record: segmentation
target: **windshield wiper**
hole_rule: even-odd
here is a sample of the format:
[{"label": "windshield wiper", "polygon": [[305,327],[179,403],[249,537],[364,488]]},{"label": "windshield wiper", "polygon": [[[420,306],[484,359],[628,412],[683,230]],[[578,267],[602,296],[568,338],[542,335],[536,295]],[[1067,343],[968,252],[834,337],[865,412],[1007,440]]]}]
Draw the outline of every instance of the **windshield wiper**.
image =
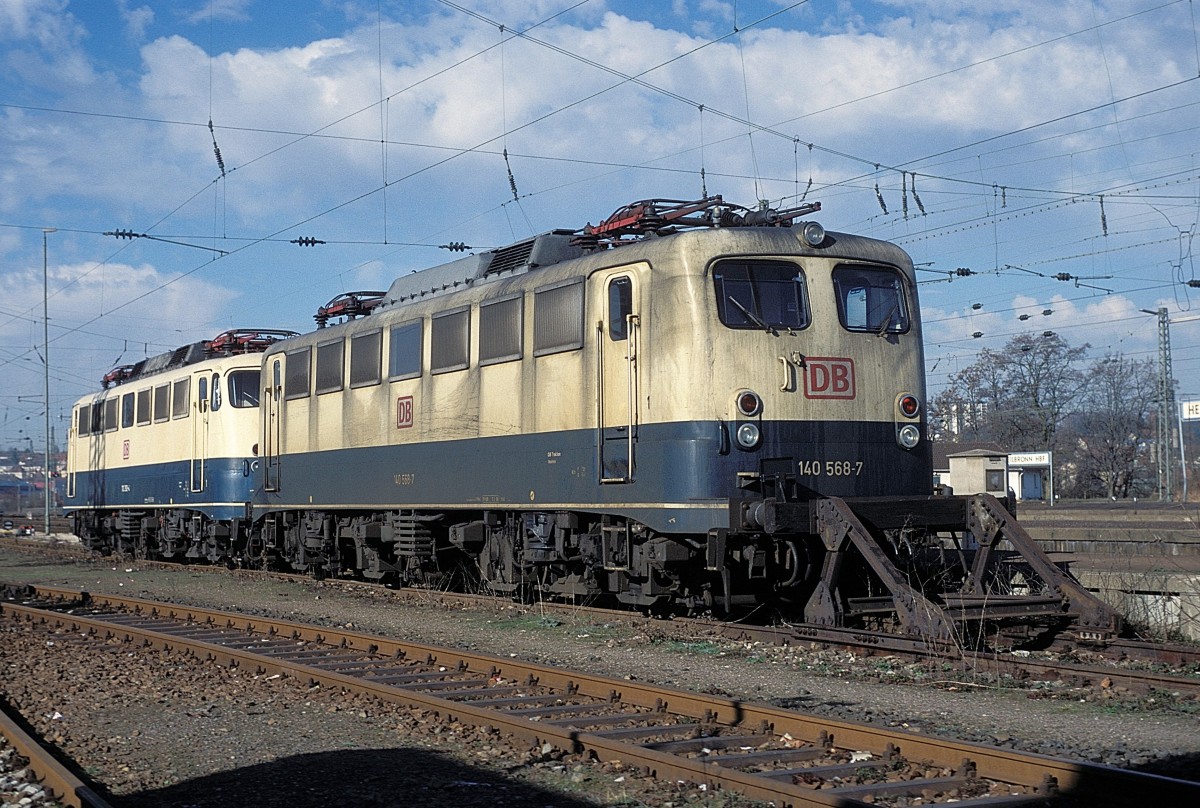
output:
[{"label": "windshield wiper", "polygon": [[752,312],[731,295],[726,298],[731,302],[754,324],[768,332],[774,335],[776,333],[775,329],[764,321],[758,316]]},{"label": "windshield wiper", "polygon": [[898,299],[879,324],[876,333],[876,337],[882,337],[887,330],[891,322],[893,315],[896,314],[899,308],[899,302]]}]

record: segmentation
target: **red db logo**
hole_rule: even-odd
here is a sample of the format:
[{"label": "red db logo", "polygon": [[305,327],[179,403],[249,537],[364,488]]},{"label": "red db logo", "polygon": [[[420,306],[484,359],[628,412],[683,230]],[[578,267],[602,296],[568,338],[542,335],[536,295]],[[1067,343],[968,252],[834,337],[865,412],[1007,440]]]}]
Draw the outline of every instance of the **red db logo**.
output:
[{"label": "red db logo", "polygon": [[805,388],[804,393],[806,398],[815,399],[854,399],[856,395],[853,360],[849,358],[816,357],[805,358],[806,371],[804,377]]},{"label": "red db logo", "polygon": [[397,428],[411,428],[414,424],[414,415],[413,398],[409,396],[397,398],[396,407],[396,424]]}]

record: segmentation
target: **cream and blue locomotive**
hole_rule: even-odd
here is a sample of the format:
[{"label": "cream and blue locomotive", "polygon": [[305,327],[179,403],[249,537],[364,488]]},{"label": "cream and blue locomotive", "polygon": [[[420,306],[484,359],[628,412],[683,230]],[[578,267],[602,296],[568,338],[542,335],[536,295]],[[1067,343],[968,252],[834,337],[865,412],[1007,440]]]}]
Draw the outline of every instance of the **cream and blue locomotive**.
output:
[{"label": "cream and blue locomotive", "polygon": [[102,391],[75,402],[69,434],[64,509],[73,519],[75,532],[87,546],[102,552],[120,552],[142,558],[230,560],[232,547],[249,548],[249,507],[257,486],[254,450],[259,428],[260,353],[270,344],[295,332],[276,330],[235,330],[112,370],[104,378]]},{"label": "cream and blue locomotive", "polygon": [[[80,420],[71,446],[103,461],[70,471],[77,480],[68,501],[83,535],[116,536],[121,545],[328,575],[353,575],[400,585],[477,586],[517,596],[612,600],[647,609],[730,612],[771,603],[799,620],[827,626],[884,626],[944,641],[981,622],[1082,626],[1101,635],[1116,632],[1120,619],[1055,568],[994,498],[932,496],[932,460],[926,433],[924,362],[913,265],[903,250],[888,242],[826,230],[804,217],[819,207],[749,210],[712,197],[697,201],[649,200],[622,208],[598,226],[544,235],[397,278],[386,292],[348,293],[318,310],[315,331],[260,345],[262,353],[207,360],[229,370],[181,366],[177,378],[199,378],[242,372],[257,374],[257,407],[238,413],[237,442],[215,451],[213,403],[162,421],[176,430],[144,458],[122,428],[108,434],[114,390],[78,405],[93,418],[87,435]],[[195,432],[208,423],[204,491],[197,490]],[[134,470],[149,461],[163,478],[149,500]]]},{"label": "cream and blue locomotive", "polygon": [[[799,211],[738,213],[715,199],[692,205],[655,201],[629,207],[587,232],[558,232],[398,278],[386,293],[356,296],[346,321],[273,346],[264,354],[262,540],[298,568],[359,569],[374,577],[410,578],[446,568],[454,556],[472,558],[484,582],[496,590],[534,589],[573,597],[609,593],[630,604],[682,603],[692,606],[760,599],[801,578],[810,555],[798,540],[774,541],[756,525],[742,526],[740,508],[768,488],[788,497],[916,495],[929,489],[932,463],[923,436],[923,360],[911,261],[898,247],[876,240],[825,232],[815,223],[789,227]],[[656,235],[622,244],[628,234],[650,226]]]}]

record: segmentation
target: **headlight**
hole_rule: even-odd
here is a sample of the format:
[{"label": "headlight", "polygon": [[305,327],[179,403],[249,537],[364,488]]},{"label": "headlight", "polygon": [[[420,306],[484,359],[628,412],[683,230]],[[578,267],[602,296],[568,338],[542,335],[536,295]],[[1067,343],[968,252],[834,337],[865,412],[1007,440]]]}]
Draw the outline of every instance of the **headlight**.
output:
[{"label": "headlight", "polygon": [[761,435],[760,429],[756,424],[750,423],[746,423],[739,426],[736,432],[736,438],[738,445],[744,449],[752,449],[756,447],[760,441]]},{"label": "headlight", "polygon": [[898,442],[903,448],[911,450],[917,446],[921,438],[919,429],[916,425],[908,424],[902,427],[898,430],[897,437]]},{"label": "headlight", "polygon": [[802,237],[806,244],[811,247],[818,247],[825,241],[826,235],[823,226],[816,222],[809,221],[804,224],[801,231]]}]

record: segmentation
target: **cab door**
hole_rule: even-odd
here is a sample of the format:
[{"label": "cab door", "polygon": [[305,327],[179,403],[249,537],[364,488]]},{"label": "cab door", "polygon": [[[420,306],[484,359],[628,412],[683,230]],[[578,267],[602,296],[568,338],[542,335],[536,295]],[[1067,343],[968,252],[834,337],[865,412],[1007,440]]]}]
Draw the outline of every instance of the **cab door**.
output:
[{"label": "cab door", "polygon": [[280,483],[280,461],[282,378],[282,359],[278,355],[273,357],[267,370],[262,376],[262,393],[260,400],[262,447],[263,491],[278,491]]},{"label": "cab door", "polygon": [[193,388],[196,392],[195,411],[191,426],[190,490],[193,494],[204,491],[206,487],[206,464],[209,448],[210,410],[209,381],[209,373],[206,371],[193,374]]},{"label": "cab door", "polygon": [[599,277],[598,299],[602,301],[596,323],[597,367],[597,444],[599,479],[601,484],[629,484],[635,479],[639,415],[639,347],[640,327],[638,278],[626,269]]}]

